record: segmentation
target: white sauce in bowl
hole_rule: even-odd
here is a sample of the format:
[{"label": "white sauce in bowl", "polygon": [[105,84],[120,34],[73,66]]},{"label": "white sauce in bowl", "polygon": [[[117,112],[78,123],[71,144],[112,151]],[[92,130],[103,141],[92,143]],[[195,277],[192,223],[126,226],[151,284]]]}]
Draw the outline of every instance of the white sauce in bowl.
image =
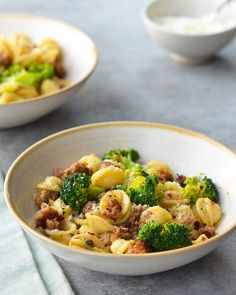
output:
[{"label": "white sauce in bowl", "polygon": [[159,17],[154,20],[158,25],[171,32],[178,33],[193,35],[204,35],[218,33],[225,31],[236,26],[236,2],[227,4],[213,21],[207,16],[196,18],[185,16],[165,16]]}]

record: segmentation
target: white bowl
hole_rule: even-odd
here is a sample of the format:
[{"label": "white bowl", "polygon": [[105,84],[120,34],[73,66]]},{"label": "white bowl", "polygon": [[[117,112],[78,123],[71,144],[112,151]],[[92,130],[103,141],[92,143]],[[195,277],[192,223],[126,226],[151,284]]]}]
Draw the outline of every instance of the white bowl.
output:
[{"label": "white bowl", "polygon": [[63,64],[66,71],[66,78],[70,83],[69,87],[64,88],[57,92],[49,95],[41,96],[23,101],[4,105],[0,103],[0,128],[6,128],[24,124],[39,118],[60,106],[70,98],[75,96],[81,86],[91,74],[94,70],[97,63],[98,57],[97,50],[92,40],[84,33],[77,28],[63,22],[43,17],[26,15],[6,14],[0,14],[0,21],[1,33],[8,35],[14,33],[21,33],[29,35],[33,40],[37,42],[47,38],[55,39],[61,46],[63,54]]},{"label": "white bowl", "polygon": [[149,3],[144,9],[142,16],[147,31],[153,40],[158,43],[159,46],[171,52],[171,57],[178,61],[193,63],[200,63],[208,60],[221,49],[227,45],[234,37],[236,33],[236,26],[222,32],[204,35],[191,35],[182,33],[172,32],[163,28],[163,26],[159,25],[155,22],[155,18],[162,16],[181,16],[200,17],[208,14],[218,7],[222,0],[214,0],[210,1],[202,0],[156,0],[156,1]]},{"label": "white bowl", "polygon": [[[83,126],[66,130],[55,134],[40,141],[29,148],[17,158],[7,173],[5,184],[5,198],[10,211],[25,231],[42,245],[58,256],[86,268],[111,274],[128,275],[141,275],[159,272],[178,267],[193,261],[205,255],[214,249],[230,235],[236,227],[236,217],[235,213],[236,201],[236,185],[235,181],[236,169],[236,155],[223,145],[201,134],[188,130],[170,126],[152,123],[132,122],[111,122]],[[100,156],[110,149],[132,147],[140,152],[144,164],[151,159],[159,159],[168,163],[175,172],[193,176],[203,171],[214,180],[219,187],[223,217],[217,229],[217,235],[203,243],[175,250],[148,254],[132,254],[120,255],[96,253],[88,250],[71,248],[50,239],[36,231],[32,224],[32,219],[37,210],[32,199],[32,194],[37,183],[45,177],[51,174],[52,169],[56,167],[68,167],[72,162],[76,161],[83,155],[96,152]]]}]

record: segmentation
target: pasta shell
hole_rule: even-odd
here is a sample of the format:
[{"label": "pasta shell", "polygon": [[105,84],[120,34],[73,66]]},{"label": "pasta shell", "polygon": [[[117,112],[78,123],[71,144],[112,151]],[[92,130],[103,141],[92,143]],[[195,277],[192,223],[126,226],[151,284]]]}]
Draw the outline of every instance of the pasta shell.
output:
[{"label": "pasta shell", "polygon": [[120,239],[115,239],[117,240],[113,241],[110,247],[111,252],[114,254],[122,254],[126,253],[128,249],[131,244],[132,243],[128,240]]},{"label": "pasta shell", "polygon": [[106,209],[108,206],[109,202],[113,200],[117,201],[120,205],[121,207],[120,216],[114,220],[109,221],[112,222],[114,224],[119,224],[124,222],[129,218],[131,210],[131,204],[129,196],[122,190],[112,190],[114,191],[109,191],[101,198],[99,206],[99,209],[102,215],[104,214]]},{"label": "pasta shell", "polygon": [[59,85],[54,81],[50,79],[47,79],[43,81],[40,87],[40,93],[43,95],[45,95],[56,92],[60,89]]},{"label": "pasta shell", "polygon": [[153,174],[153,173],[157,175],[160,181],[166,180],[173,177],[173,173],[169,166],[165,163],[160,161],[153,160],[149,162],[148,162],[146,166],[146,170],[148,174]]},{"label": "pasta shell", "polygon": [[221,210],[220,206],[216,203],[212,201],[208,198],[199,198],[196,203],[196,209],[197,213],[200,218],[202,222],[207,224],[212,225],[216,224],[221,218]]},{"label": "pasta shell", "polygon": [[58,192],[60,191],[60,187],[62,183],[62,180],[59,178],[55,176],[50,176],[46,177],[44,181],[37,184],[37,188],[42,189],[44,189]]},{"label": "pasta shell", "polygon": [[209,239],[207,237],[205,234],[201,234],[197,239],[192,241],[193,244],[198,244],[203,242]]},{"label": "pasta shell", "polygon": [[79,162],[82,163],[86,164],[89,169],[92,169],[93,173],[94,173],[99,169],[100,165],[102,162],[102,161],[98,156],[94,154],[90,154],[90,155],[85,156],[80,159]]},{"label": "pasta shell", "polygon": [[97,186],[103,187],[103,188],[107,189],[115,185],[122,183],[122,182],[125,178],[125,174],[123,170],[117,167],[111,166],[99,170],[92,175],[91,179],[92,185]]},{"label": "pasta shell", "polygon": [[155,207],[151,207],[146,210],[142,212],[140,219],[141,222],[144,223],[151,221],[156,222],[163,224],[171,222],[172,218],[171,214],[165,209],[159,206],[153,206]]},{"label": "pasta shell", "polygon": [[50,230],[46,229],[45,232],[49,238],[50,238],[63,244],[68,245],[71,239],[71,237],[77,230],[76,224],[68,221],[67,220],[63,220],[61,223],[62,230],[54,229],[55,230]]},{"label": "pasta shell", "polygon": [[88,226],[92,228],[96,233],[100,233],[112,231],[114,228],[115,227],[111,224],[109,222],[107,219],[103,218],[92,212],[87,212],[89,213],[86,213],[87,222]]}]

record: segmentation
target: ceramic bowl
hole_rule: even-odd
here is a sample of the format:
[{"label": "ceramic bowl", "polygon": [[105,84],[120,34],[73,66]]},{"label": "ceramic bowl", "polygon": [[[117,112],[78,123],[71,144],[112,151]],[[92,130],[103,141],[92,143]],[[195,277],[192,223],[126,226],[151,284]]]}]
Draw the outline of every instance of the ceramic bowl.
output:
[{"label": "ceramic bowl", "polygon": [[[83,126],[66,130],[55,134],[40,141],[29,148],[19,156],[8,171],[5,182],[5,196],[8,207],[15,218],[26,232],[55,255],[86,268],[111,274],[126,275],[141,275],[159,272],[175,268],[193,261],[205,255],[214,249],[230,235],[236,227],[236,217],[235,213],[236,201],[236,185],[235,181],[236,169],[236,155],[223,145],[201,134],[188,130],[170,126],[152,123],[132,122],[111,122]],[[54,241],[36,231],[32,224],[33,217],[37,210],[33,203],[32,196],[36,184],[51,173],[54,167],[65,167],[78,160],[81,156],[94,152],[101,156],[108,150],[116,148],[131,148],[137,149],[140,153],[144,164],[152,159],[160,159],[170,165],[175,172],[190,175],[194,175],[204,172],[215,181],[219,188],[223,217],[217,229],[217,235],[203,243],[175,250],[156,253],[142,254],[130,254],[120,255],[96,253],[88,250],[71,248]]]},{"label": "ceramic bowl", "polygon": [[183,16],[198,17],[205,16],[216,9],[223,0],[214,0],[210,1],[200,0],[157,0],[150,3],[143,9],[142,16],[147,31],[153,40],[161,47],[168,50],[170,52],[173,59],[181,62],[196,63],[201,63],[208,60],[221,49],[227,45],[234,37],[236,33],[236,26],[222,32],[218,33],[203,35],[192,35],[181,33],[172,32],[155,23],[155,19],[161,16]]},{"label": "ceramic bowl", "polygon": [[0,14],[0,21],[1,33],[8,35],[16,32],[29,35],[33,41],[37,42],[47,38],[55,39],[61,46],[63,54],[63,62],[66,72],[66,79],[70,81],[70,85],[53,94],[42,96],[36,98],[28,99],[22,102],[18,102],[4,105],[0,103],[0,128],[6,128],[24,124],[39,118],[60,106],[72,97],[74,97],[82,85],[88,78],[94,70],[97,63],[98,57],[97,50],[93,41],[84,33],[75,27],[60,21],[37,16],[8,14]]}]

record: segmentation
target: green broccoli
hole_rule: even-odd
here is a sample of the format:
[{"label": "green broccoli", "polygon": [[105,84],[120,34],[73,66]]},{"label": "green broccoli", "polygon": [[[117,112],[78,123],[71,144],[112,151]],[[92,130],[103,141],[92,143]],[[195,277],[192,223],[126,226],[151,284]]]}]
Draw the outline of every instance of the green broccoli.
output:
[{"label": "green broccoli", "polygon": [[183,196],[188,199],[189,199],[191,203],[196,203],[197,199],[200,198],[208,198],[215,202],[218,202],[218,198],[219,194],[217,189],[215,185],[211,179],[206,177],[187,177],[184,183],[185,187],[183,189]]},{"label": "green broccoli", "polygon": [[16,75],[15,77],[15,81],[20,83],[37,86],[39,84],[44,80],[47,79],[52,78],[55,74],[54,70],[53,65],[49,64],[34,64],[36,65],[32,65],[28,66],[28,68],[23,70]]},{"label": "green broccoli", "polygon": [[127,190],[127,186],[123,184],[119,184],[114,186],[113,187],[112,185],[111,190],[121,190],[126,191]]},{"label": "green broccoli", "polygon": [[66,177],[60,188],[60,197],[63,202],[71,207],[80,213],[81,212],[83,207],[88,201],[89,190],[90,180],[90,176],[84,173],[73,173]]},{"label": "green broccoli", "polygon": [[125,167],[126,169],[134,167],[139,164],[135,163],[139,160],[140,157],[139,154],[136,150],[132,149],[120,150],[122,149],[117,149],[115,150],[111,150],[108,152],[103,156],[103,160],[109,159],[110,160],[116,161],[122,163]]},{"label": "green broccoli", "polygon": [[1,83],[14,82],[37,86],[44,80],[52,77],[55,76],[55,73],[53,65],[49,64],[32,64],[25,68],[19,65],[13,65],[8,68],[1,73],[0,77],[0,81]]},{"label": "green broccoli", "polygon": [[101,187],[92,185],[90,184],[89,188],[88,189],[88,196],[89,200],[94,200],[98,199],[97,196],[106,191],[105,190],[105,189]]},{"label": "green broccoli", "polygon": [[155,194],[155,187],[157,184],[157,178],[155,175],[147,176],[140,175],[136,177],[135,177],[133,181],[129,184],[127,192],[132,202],[136,204],[140,204],[144,205],[146,204],[152,206],[157,205],[158,201]]},{"label": "green broccoli", "polygon": [[171,250],[188,246],[192,244],[191,237],[191,233],[190,229],[187,225],[174,223],[166,224],[163,225],[159,223],[153,222],[148,222],[142,226],[138,233],[137,239],[139,240],[146,241],[156,251],[162,251]]},{"label": "green broccoli", "polygon": [[2,72],[0,76],[0,81],[1,83],[7,81],[9,78],[10,77],[14,76],[19,73],[23,70],[24,70],[24,67],[23,67],[19,65],[13,65],[9,67]]}]

